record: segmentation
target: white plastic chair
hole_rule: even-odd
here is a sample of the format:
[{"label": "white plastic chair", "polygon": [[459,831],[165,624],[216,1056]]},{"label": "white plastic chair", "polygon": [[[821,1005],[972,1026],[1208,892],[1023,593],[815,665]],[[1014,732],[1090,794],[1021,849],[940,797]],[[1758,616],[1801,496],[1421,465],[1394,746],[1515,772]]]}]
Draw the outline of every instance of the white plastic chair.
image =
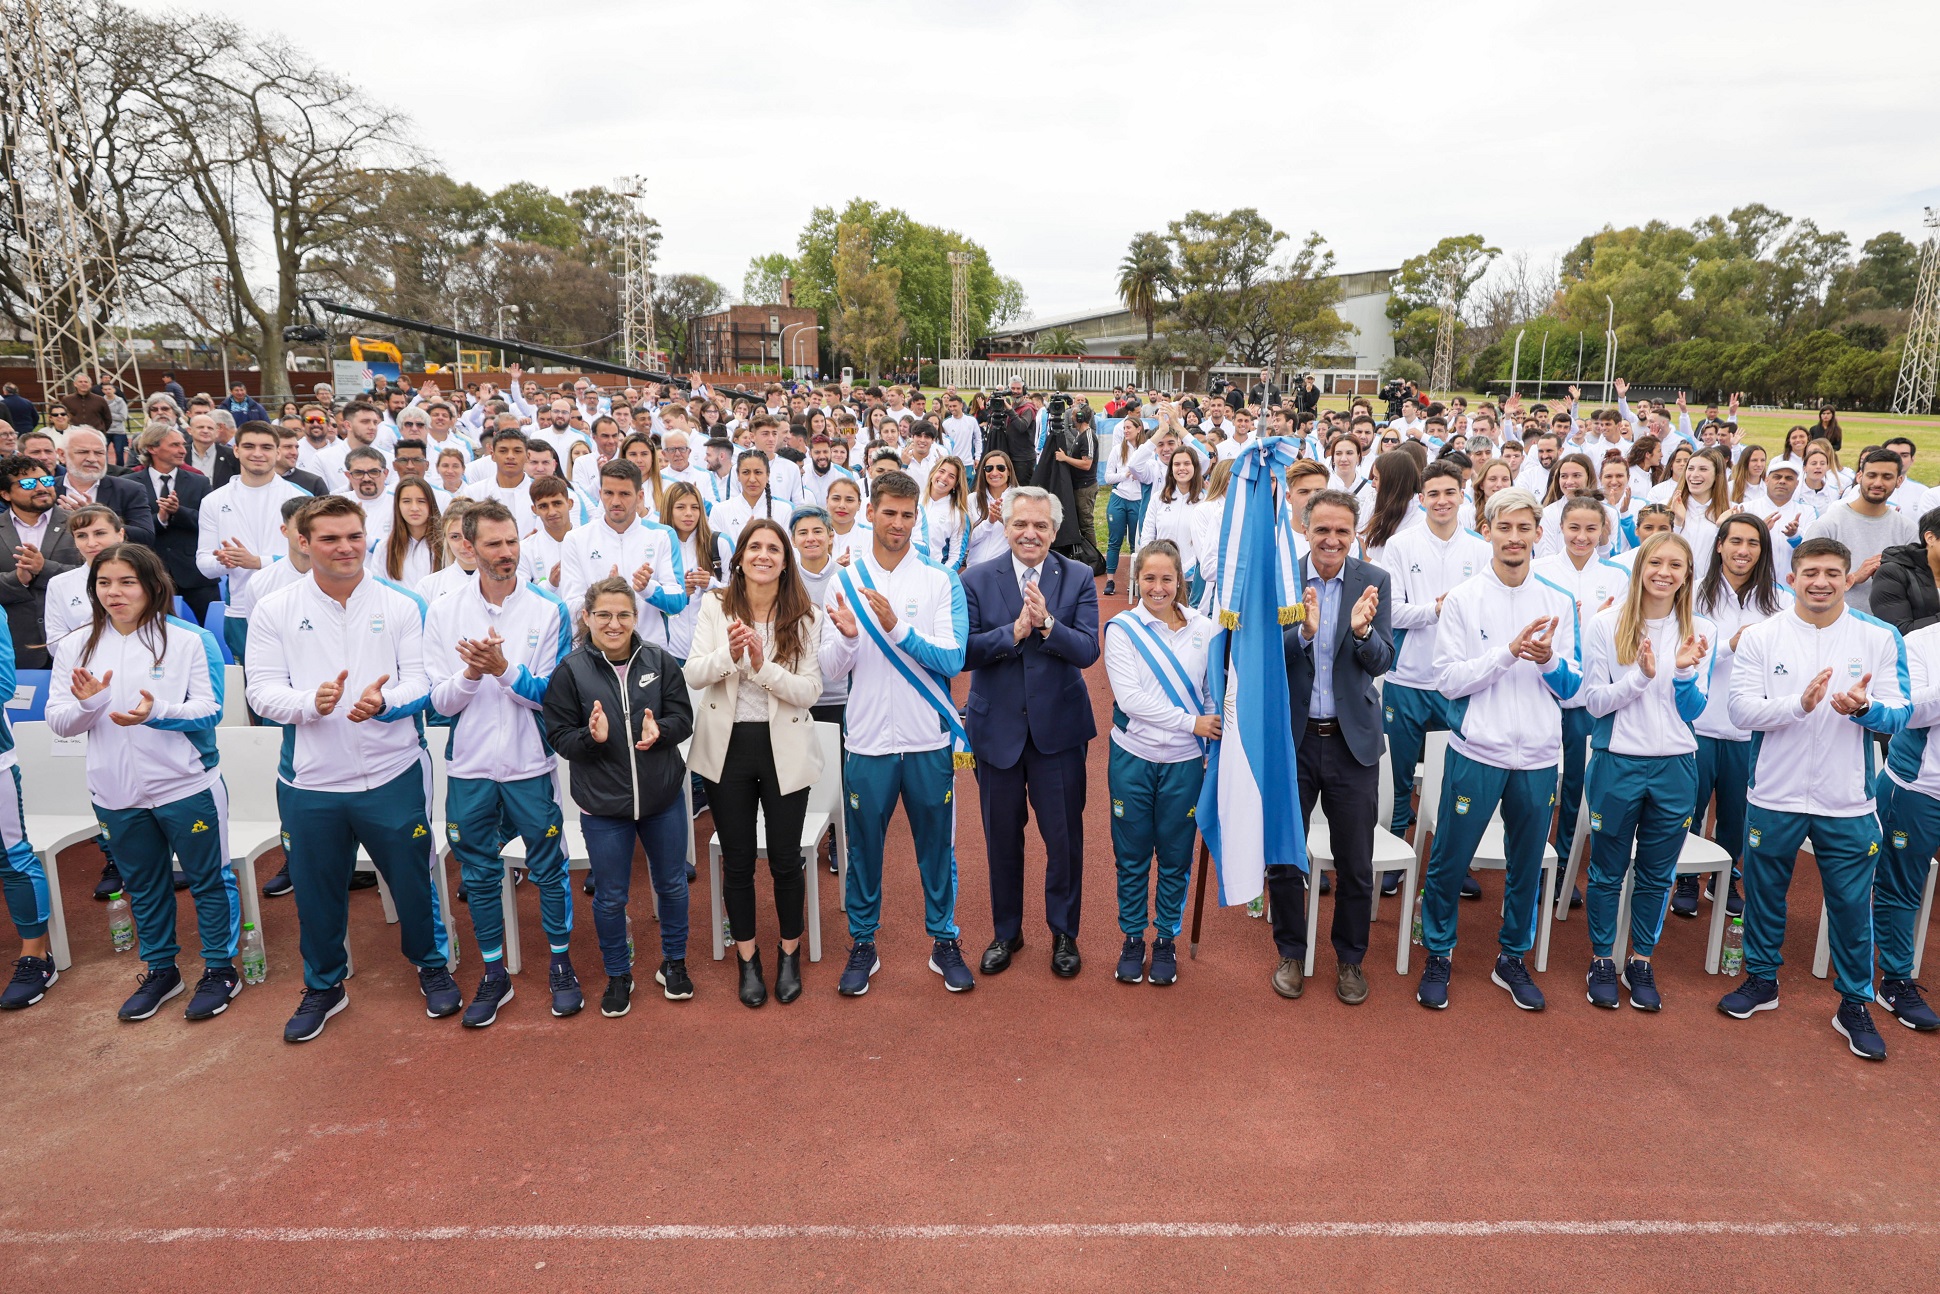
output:
[{"label": "white plastic chair", "polygon": [[[1706,875],[1713,877],[1714,892],[1718,895],[1709,924],[1705,962],[1707,973],[1718,975],[1728,914],[1723,896],[1728,892],[1732,862],[1728,853],[1713,841],[1691,831],[1686,835],[1675,870],[1675,877]],[[1590,844],[1590,810],[1587,792],[1580,803],[1571,856],[1555,897],[1554,921],[1567,921],[1569,898],[1579,874],[1587,875]],[[1618,912],[1613,957],[1621,966],[1626,958],[1636,871],[1633,866],[1625,875]]]},{"label": "white plastic chair", "polygon": [[251,726],[246,699],[246,677],[244,667],[231,664],[224,667],[224,697],[223,710],[219,723],[220,727]]},{"label": "white plastic chair", "polygon": [[[85,758],[52,755],[54,736],[45,721],[14,723],[15,751],[21,772],[24,802],[35,809],[23,819],[23,832],[42,862],[49,896],[48,934],[51,954],[57,969],[65,971],[72,965],[57,859],[63,849],[99,836],[100,827],[88,790]],[[86,752],[83,743],[76,753]]]},{"label": "white plastic chair", "polygon": [[[1419,875],[1424,878],[1438,815],[1450,738],[1447,732],[1429,733],[1425,747],[1415,847]],[[1468,867],[1479,870],[1506,870],[1505,830],[1498,807],[1484,830]],[[1554,847],[1546,840],[1543,845],[1538,913],[1549,911],[1555,901],[1558,860]],[[1536,971],[1546,971],[1550,942],[1551,922],[1537,921]],[[1412,937],[1401,942],[1397,971],[1407,974]]]},{"label": "white plastic chair", "polygon": [[[1307,887],[1307,948],[1305,956],[1305,975],[1313,975],[1319,935],[1319,874],[1334,871],[1329,824],[1318,802],[1308,832],[1309,883]],[[1382,874],[1400,870],[1404,876],[1401,889],[1404,914],[1417,891],[1420,863],[1412,846],[1379,825],[1374,831],[1371,923],[1378,913]],[[1384,750],[1379,763],[1379,785],[1377,806],[1392,806],[1392,764]],[[1400,937],[1402,948],[1397,955],[1397,973],[1405,973],[1410,930],[1403,928]],[[1388,810],[1377,808],[1377,818]]]},{"label": "white plastic chair", "polygon": [[[1940,878],[1940,857],[1930,861],[1921,904],[1916,919],[1912,974],[1917,979],[1922,965],[1929,924],[1936,897],[1936,883]],[[1815,976],[1822,979],[1828,978],[1830,962],[1829,915],[1822,900],[1812,971]],[[1809,852],[1809,841],[1805,846]]]},{"label": "white plastic chair", "polygon": [[[806,938],[811,963],[821,961],[821,928],[819,906],[819,845],[824,833],[833,832],[833,851],[839,871],[839,884],[846,893],[846,827],[840,726],[831,722],[814,724],[823,760],[823,772],[810,789],[802,833],[805,878]],[[727,942],[722,928],[725,915],[720,838],[717,832],[709,838],[710,920],[714,960],[725,959]],[[765,816],[756,813],[757,859],[767,857]]]}]

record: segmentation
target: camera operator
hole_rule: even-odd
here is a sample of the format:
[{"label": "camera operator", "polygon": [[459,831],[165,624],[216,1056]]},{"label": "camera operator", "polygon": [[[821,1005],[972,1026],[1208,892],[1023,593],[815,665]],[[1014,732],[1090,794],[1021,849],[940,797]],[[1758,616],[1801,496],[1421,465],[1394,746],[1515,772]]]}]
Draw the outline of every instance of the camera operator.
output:
[{"label": "camera operator", "polygon": [[1270,367],[1263,367],[1260,371],[1259,381],[1255,382],[1248,393],[1246,402],[1259,408],[1262,412],[1271,407],[1280,406],[1282,398],[1282,390],[1272,382],[1272,371]]},{"label": "camera operator", "polygon": [[1001,449],[1010,457],[1020,477],[1016,485],[1034,484],[1032,467],[1038,460],[1037,426],[1038,408],[1024,392],[1021,381],[1013,378],[1008,396],[994,397],[986,411],[989,421],[984,439],[985,449]]},{"label": "camera operator", "polygon": [[1314,374],[1309,373],[1302,376],[1300,385],[1294,393],[1294,404],[1298,415],[1311,416],[1317,412],[1321,396]]}]

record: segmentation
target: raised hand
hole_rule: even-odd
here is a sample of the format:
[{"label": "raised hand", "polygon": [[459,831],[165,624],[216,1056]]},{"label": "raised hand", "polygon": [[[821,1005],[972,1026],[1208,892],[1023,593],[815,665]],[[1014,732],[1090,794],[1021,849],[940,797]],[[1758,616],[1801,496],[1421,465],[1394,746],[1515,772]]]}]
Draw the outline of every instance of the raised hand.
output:
[{"label": "raised hand", "polygon": [[1831,700],[1833,708],[1837,713],[1851,717],[1863,714],[1871,705],[1868,690],[1873,675],[1869,673],[1858,680],[1850,690],[1832,695]]},{"label": "raised hand", "polygon": [[855,639],[860,631],[854,612],[848,605],[842,593],[838,591],[833,605],[827,608],[827,614],[841,635],[850,639]]},{"label": "raised hand", "polygon": [[1377,587],[1369,586],[1356,601],[1350,615],[1350,631],[1355,638],[1364,638],[1370,631],[1379,607],[1379,593]]},{"label": "raised hand", "polygon": [[635,569],[630,577],[633,588],[637,592],[643,592],[652,578],[653,568],[650,562],[644,562]]},{"label": "raised hand", "polygon": [[324,716],[331,714],[342,697],[347,677],[347,671],[342,671],[334,680],[320,685],[316,692],[314,703],[319,715]]},{"label": "raised hand", "polygon": [[111,713],[110,718],[116,725],[125,727],[138,726],[146,722],[153,710],[154,699],[151,693],[144,689],[139,694],[142,699],[140,703],[130,711]]},{"label": "raised hand", "polygon": [[1306,642],[1312,642],[1316,636],[1320,617],[1320,608],[1318,591],[1310,585],[1304,591],[1302,600],[1303,612],[1301,624],[1301,632]]},{"label": "raised hand", "polygon": [[1687,670],[1695,668],[1703,659],[1708,649],[1708,640],[1701,635],[1693,635],[1685,639],[1676,656],[1676,669]]},{"label": "raised hand", "polygon": [[1651,639],[1645,636],[1640,643],[1637,663],[1640,670],[1646,678],[1655,680],[1657,672],[1654,645]]},{"label": "raised hand", "polygon": [[15,548],[16,566],[17,577],[24,583],[29,583],[39,575],[44,565],[44,555],[36,545],[29,543],[22,543]]},{"label": "raised hand", "polygon": [[603,744],[607,741],[609,736],[608,721],[600,702],[596,699],[590,711],[588,725],[589,734],[595,742]]},{"label": "raised hand", "polygon": [[656,720],[650,711],[643,711],[641,715],[641,732],[640,739],[634,744],[637,750],[648,750],[659,740],[660,730]]},{"label": "raised hand", "polygon": [[71,690],[76,699],[85,701],[100,693],[108,687],[113,675],[113,670],[108,670],[99,680],[86,669],[77,667],[71,673]]},{"label": "raised hand", "polygon": [[348,716],[352,723],[362,723],[381,713],[387,707],[381,691],[383,684],[389,681],[390,676],[386,673],[374,681],[363,691]]},{"label": "raised hand", "polygon": [[1803,711],[1811,713],[1826,696],[1833,672],[1829,668],[1823,670],[1812,679],[1800,696],[1800,701]]},{"label": "raised hand", "polygon": [[1616,394],[1620,399],[1626,396],[1628,387],[1627,380],[1620,378],[1615,378],[1612,384]]},{"label": "raised hand", "polygon": [[873,589],[865,588],[860,591],[870,610],[886,634],[894,631],[898,621],[893,608],[884,595]]}]

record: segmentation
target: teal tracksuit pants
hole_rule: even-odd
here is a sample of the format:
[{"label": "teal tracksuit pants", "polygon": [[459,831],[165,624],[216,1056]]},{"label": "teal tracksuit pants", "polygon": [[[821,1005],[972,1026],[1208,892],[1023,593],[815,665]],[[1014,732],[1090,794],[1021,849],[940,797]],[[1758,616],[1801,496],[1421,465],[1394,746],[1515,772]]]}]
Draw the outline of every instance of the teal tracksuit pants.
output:
[{"label": "teal tracksuit pants", "polygon": [[179,953],[172,858],[179,858],[194,901],[204,967],[233,966],[240,940],[241,904],[228,846],[228,796],[220,778],[209,789],[157,807],[111,810],[95,806],[104,839],[112,842],[139,939],[142,958],[152,970],[174,966]]},{"label": "teal tracksuit pants", "polygon": [[1940,799],[1901,787],[1889,777],[1881,777],[1876,795],[1884,843],[1875,878],[1872,910],[1879,976],[1887,980],[1912,980],[1917,917],[1929,871],[1940,843]]},{"label": "teal tracksuit pants", "polygon": [[1433,955],[1451,955],[1456,943],[1458,901],[1461,884],[1491,816],[1500,806],[1505,830],[1506,875],[1503,917],[1498,939],[1503,952],[1522,957],[1533,945],[1539,928],[1543,852],[1556,799],[1557,766],[1512,771],[1473,761],[1452,749],[1448,752],[1442,793],[1424,886],[1424,944]]},{"label": "teal tracksuit pants", "polygon": [[1774,980],[1783,961],[1782,949],[1787,919],[1787,894],[1798,852],[1804,839],[1810,837],[1822,880],[1835,985],[1845,1000],[1864,1003],[1873,1001],[1873,886],[1881,848],[1880,821],[1874,814],[1832,817],[1781,812],[1753,805],[1748,810],[1744,876],[1745,970],[1751,975]]},{"label": "teal tracksuit pants", "polygon": [[566,953],[573,924],[566,858],[562,848],[563,818],[552,775],[508,782],[452,777],[448,779],[446,809],[448,843],[461,868],[472,925],[484,962],[497,963],[504,957],[503,864],[502,843],[517,836],[525,843],[525,865],[540,895],[541,917],[551,952]]},{"label": "teal tracksuit pants", "polygon": [[11,779],[11,786],[0,782],[0,888],[3,892],[9,915],[22,940],[38,939],[46,934],[51,914],[51,904],[45,867],[24,834],[24,806],[21,775],[18,766],[11,766],[4,771]]},{"label": "teal tracksuit pants", "polygon": [[955,812],[954,797],[955,773],[953,751],[947,746],[939,750],[885,755],[861,755],[851,749],[845,757],[844,774],[848,797],[845,813],[850,845],[850,867],[846,887],[846,908],[853,940],[874,941],[880,924],[884,842],[889,821],[900,798],[911,829],[924,893],[926,930],[933,939],[947,940],[959,937],[954,915],[957,890],[957,870],[954,849]]},{"label": "teal tracksuit pants", "polygon": [[[1122,933],[1142,940],[1151,925],[1162,938],[1176,938],[1180,933],[1197,826],[1194,812],[1204,777],[1204,763],[1197,758],[1162,764],[1137,757],[1111,742],[1108,767],[1113,849],[1117,868],[1119,916]],[[1155,916],[1148,894],[1155,857],[1157,865]]]},{"label": "teal tracksuit pants", "polygon": [[1383,720],[1393,772],[1394,799],[1389,829],[1396,835],[1403,834],[1414,820],[1413,793],[1415,772],[1422,759],[1427,733],[1453,730],[1450,702],[1441,693],[1397,684],[1390,681],[1383,686]]},{"label": "teal tracksuit pants", "polygon": [[429,756],[421,753],[420,760],[383,785],[365,791],[331,792],[304,790],[279,781],[277,789],[284,844],[298,910],[305,983],[314,990],[335,987],[344,979],[348,968],[344,943],[348,928],[349,886],[359,844],[367,851],[389,889],[398,918],[399,937],[405,957],[421,969],[445,968],[450,959],[448,938],[432,877],[435,856],[429,821]]},{"label": "teal tracksuit pants", "polygon": [[1620,756],[1603,749],[1593,753],[1586,772],[1590,812],[1590,854],[1586,907],[1593,957],[1612,956],[1624,879],[1634,862],[1636,871],[1630,914],[1630,942],[1635,955],[1650,957],[1662,932],[1679,855],[1692,824],[1697,780],[1696,754],[1654,757]]},{"label": "teal tracksuit pants", "polygon": [[1716,795],[1716,819],[1713,836],[1715,843],[1729,854],[1735,865],[1743,859],[1747,806],[1747,792],[1753,768],[1753,745],[1752,741],[1731,741],[1701,736],[1697,737],[1697,789],[1692,831],[1702,831],[1704,811]]},{"label": "teal tracksuit pants", "polygon": [[1573,847],[1573,839],[1585,785],[1589,745],[1595,720],[1584,707],[1563,707],[1562,712],[1562,755],[1557,802],[1558,817],[1555,832],[1556,849],[1559,859],[1567,859]]}]

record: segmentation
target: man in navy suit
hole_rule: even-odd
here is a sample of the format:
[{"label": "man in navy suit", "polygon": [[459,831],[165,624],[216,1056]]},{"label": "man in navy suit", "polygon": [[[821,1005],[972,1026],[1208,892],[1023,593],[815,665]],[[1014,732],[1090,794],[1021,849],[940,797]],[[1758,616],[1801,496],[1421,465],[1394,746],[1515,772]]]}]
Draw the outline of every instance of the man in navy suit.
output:
[{"label": "man in navy suit", "polygon": [[190,448],[182,431],[166,423],[151,424],[137,439],[139,465],[120,478],[141,490],[152,507],[155,520],[155,547],[179,592],[198,622],[219,594],[219,584],[201,573],[196,561],[200,504],[212,488],[208,479],[184,466]]},{"label": "man in navy suit", "polygon": [[1047,854],[1046,917],[1052,936],[1052,970],[1063,979],[1077,975],[1081,962],[1076,942],[1081,904],[1087,744],[1097,732],[1083,670],[1099,659],[1097,590],[1089,567],[1050,551],[1062,521],[1060,500],[1043,489],[1022,486],[1006,493],[1001,507],[1010,554],[971,566],[962,576],[969,626],[965,666],[973,673],[965,726],[976,765],[990,876],[995,937],[981,960],[984,975],[1000,973],[1022,947],[1024,827],[1034,809]]}]

